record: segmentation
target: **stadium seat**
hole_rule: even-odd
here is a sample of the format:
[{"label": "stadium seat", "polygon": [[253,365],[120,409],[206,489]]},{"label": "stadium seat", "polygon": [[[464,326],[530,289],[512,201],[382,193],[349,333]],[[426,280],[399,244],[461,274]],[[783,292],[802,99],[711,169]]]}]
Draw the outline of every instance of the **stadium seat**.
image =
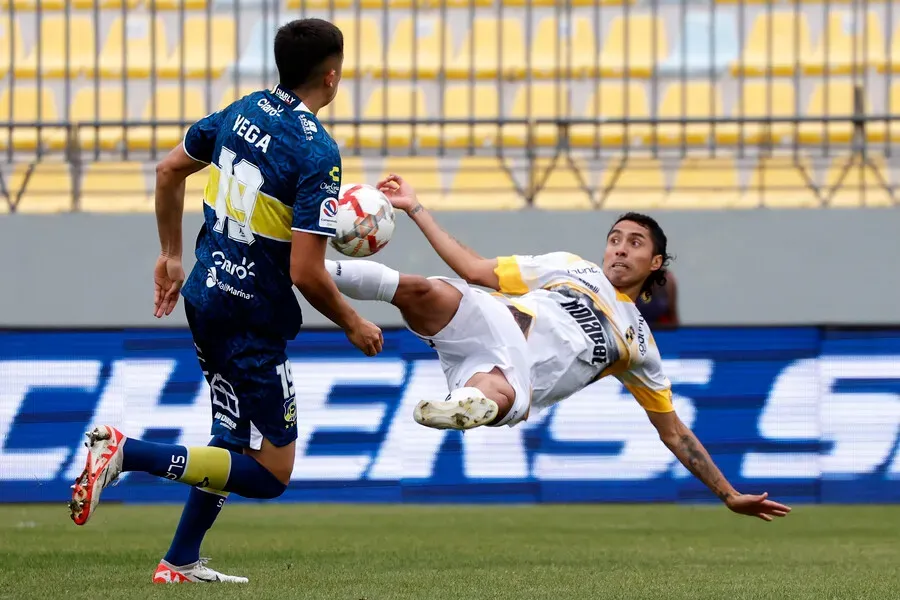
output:
[{"label": "stadium seat", "polygon": [[734,209],[742,206],[742,197],[739,186],[739,174],[734,160],[730,158],[702,159],[689,158],[682,161],[678,168],[672,188],[661,204],[661,209]]},{"label": "stadium seat", "polygon": [[592,171],[582,159],[569,160],[564,154],[555,158],[539,158],[534,161],[531,183],[534,193],[533,204],[535,208],[553,210],[582,210],[594,208]]},{"label": "stadium seat", "polygon": [[535,123],[540,119],[571,118],[569,86],[550,83],[532,83],[521,86],[515,96],[510,115],[510,119],[527,119],[531,125],[527,126],[513,124],[503,127],[503,139],[505,144],[523,146],[533,144],[540,146],[551,146],[557,143],[559,135],[559,126],[554,123]]},{"label": "stadium seat", "polygon": [[732,64],[731,69],[733,75],[793,75],[801,58],[810,54],[811,40],[809,24],[805,13],[786,10],[760,13],[756,18],[746,39],[744,51],[740,59]]},{"label": "stadium seat", "polygon": [[[148,78],[160,68],[167,61],[167,37],[165,23],[158,17],[154,19],[141,15],[125,17],[117,17],[111,25],[99,58],[99,72],[103,78]],[[92,63],[87,69],[88,75],[93,75],[94,68]]]},{"label": "stadium seat", "polygon": [[159,69],[159,76],[166,78],[218,78],[228,66],[236,62],[238,58],[235,44],[236,36],[236,23],[232,16],[218,16],[210,18],[204,17],[187,17],[184,22],[184,33],[179,37],[180,42]]},{"label": "stadium seat", "polygon": [[[353,89],[343,84],[334,99],[329,105],[320,110],[317,116],[328,132],[337,143],[342,146],[354,145],[358,137],[357,127],[353,125],[335,125],[334,120],[352,120],[358,118],[360,111],[354,108],[355,98]],[[364,96],[361,100],[365,100]]]},{"label": "stadium seat", "polygon": [[821,74],[826,72],[833,75],[848,74],[852,72],[861,72],[870,67],[883,64],[885,56],[885,42],[882,22],[877,13],[871,11],[864,15],[862,11],[843,10],[831,12],[828,19],[828,24],[821,34],[815,50],[808,56],[801,56],[804,72],[808,74]]},{"label": "stadium seat", "polygon": [[[441,118],[449,120],[473,119],[496,120],[500,117],[501,104],[497,86],[489,84],[460,84],[447,87],[443,97],[443,111]],[[442,144],[449,148],[479,147],[496,145],[502,130],[496,123],[473,124],[447,123],[442,126],[427,128],[416,136],[423,147],[436,147]],[[504,99],[512,95],[509,90],[503,88]]]},{"label": "stadium seat", "polygon": [[515,210],[525,206],[524,196],[516,190],[512,176],[512,166],[502,158],[466,156],[462,158],[452,180],[449,193],[443,197],[449,208],[460,210]]},{"label": "stadium seat", "polygon": [[82,182],[80,202],[81,210],[89,212],[144,212],[153,210],[152,186],[148,174],[148,167],[142,163],[134,162],[114,163],[94,162],[87,165]]},{"label": "stadium seat", "polygon": [[446,208],[448,200],[444,198],[445,190],[443,183],[443,175],[447,168],[441,164],[436,157],[389,156],[384,162],[381,169],[381,173],[395,173],[401,175],[414,184],[419,201],[427,208],[437,207]]},{"label": "stadium seat", "polygon": [[564,16],[561,21],[554,17],[547,17],[540,21],[531,49],[529,70],[532,76],[537,78],[570,77],[583,77],[595,75],[598,71],[599,57],[596,47],[593,22],[585,17],[576,17],[570,20]]},{"label": "stadium seat", "polygon": [[[456,7],[468,7],[470,0],[288,0],[287,5],[288,9],[297,10],[324,10],[353,8],[357,5],[364,9],[381,8],[385,7],[392,8],[408,8],[415,6],[422,8],[438,8],[444,5],[451,8]],[[492,0],[471,0],[473,6],[477,7],[488,6],[492,5]]]},{"label": "stadium seat", "polygon": [[[215,108],[218,110],[226,107],[235,101],[251,93],[265,88],[266,86],[259,84],[241,84],[240,88],[236,89],[233,85],[227,87],[220,98],[219,102]],[[338,98],[342,97],[341,96],[340,92],[337,97]],[[324,110],[328,110],[327,106]]]},{"label": "stadium seat", "polygon": [[95,6],[100,9],[121,9],[124,3],[127,8],[133,8],[137,6],[140,0],[0,0],[0,10],[8,10],[11,4],[18,11],[35,11],[39,9],[43,11],[63,10],[68,5],[77,10],[82,10],[93,9]]},{"label": "stadium seat", "polygon": [[155,10],[178,10],[183,7],[186,10],[201,10],[207,7],[207,0],[143,0],[146,7],[152,11],[155,6]]},{"label": "stadium seat", "polygon": [[96,8],[101,9],[121,9],[123,6],[127,8],[135,8],[143,0],[71,0],[74,8],[88,10]]},{"label": "stadium seat", "polygon": [[[15,165],[8,187],[12,202],[16,205],[16,211],[22,213],[51,213],[66,212],[73,209],[73,181],[69,163],[51,162],[41,162],[34,164],[20,163]],[[0,198],[0,204],[6,205],[6,198]]]},{"label": "stadium seat", "polygon": [[[658,114],[660,118],[671,119],[683,118],[706,119],[722,117],[724,113],[720,89],[702,80],[683,84],[679,83],[670,84],[661,101]],[[685,124],[665,123],[658,126],[654,134],[652,131],[646,139],[648,143],[656,143],[666,145],[683,145],[707,144],[715,140],[725,143],[730,143],[736,140],[739,132],[738,126],[733,123],[691,123]]]},{"label": "stadium seat", "polygon": [[852,81],[842,80],[830,80],[825,83],[818,84],[812,93],[805,114],[809,117],[838,117],[845,120],[823,123],[809,122],[799,125],[799,138],[802,143],[819,143],[826,139],[833,143],[846,143],[852,140],[853,132],[853,124],[851,120],[854,112],[854,89]]},{"label": "stadium seat", "polygon": [[[891,72],[896,73],[900,72],[900,24],[899,24],[889,39],[893,39],[889,53],[878,67],[879,72]],[[888,27],[891,27],[890,23],[888,23]]]},{"label": "stadium seat", "polygon": [[416,19],[406,18],[399,22],[392,35],[386,64],[378,66],[375,72],[376,77],[382,76],[385,69],[391,78],[421,78],[432,79],[437,77],[443,66],[453,55],[453,41],[452,32],[439,18],[432,16],[420,16]]},{"label": "stadium seat", "polygon": [[[394,85],[376,88],[369,100],[364,111],[363,120],[406,119],[413,122],[417,120],[427,118],[428,114],[426,109],[424,91],[418,86]],[[386,125],[370,123],[361,125],[359,129],[358,144],[365,148],[402,147],[418,143],[415,138],[420,134],[426,135],[436,126],[403,124],[392,124]]]},{"label": "stadium seat", "polygon": [[577,146],[597,147],[601,145],[620,145],[634,141],[641,141],[650,135],[651,127],[648,123],[629,123],[627,127],[621,123],[604,123],[605,120],[649,119],[647,94],[643,83],[632,81],[626,84],[615,82],[602,82],[587,101],[583,118],[596,120],[596,123],[573,125],[570,130],[570,144]]},{"label": "stadium seat", "polygon": [[7,150],[10,146],[17,150],[36,150],[39,145],[39,140],[44,143],[51,138],[58,139],[60,135],[65,136],[65,128],[49,126],[37,127],[37,123],[57,123],[61,121],[55,95],[51,89],[45,86],[41,88],[17,84],[11,94],[9,86],[0,95],[0,120],[14,122],[14,128],[0,127],[0,149]]},{"label": "stadium seat", "polygon": [[19,19],[11,19],[3,14],[0,18],[0,77],[4,76],[19,63],[23,62],[25,57],[24,42],[20,25]]},{"label": "stadium seat", "polygon": [[834,158],[826,179],[826,187],[823,192],[827,206],[839,208],[878,207],[896,206],[898,202],[893,198],[889,189],[893,183],[890,169],[882,156],[870,157],[866,162],[859,156]]},{"label": "stadium seat", "polygon": [[648,14],[633,14],[627,17],[617,15],[611,22],[600,56],[599,64],[602,75],[606,77],[620,77],[626,75],[637,77],[649,77],[656,67],[668,54],[668,40],[665,27],[665,23],[661,17]]},{"label": "stadium seat", "polygon": [[[334,18],[333,23],[340,28],[344,37],[344,59],[342,71],[344,77],[353,78],[376,74],[381,69],[385,61],[382,48],[381,28],[374,18],[362,17],[358,18]],[[267,52],[272,53],[271,43],[266,48]]]},{"label": "stadium seat", "polygon": [[[502,5],[513,7],[525,7],[529,6],[540,7],[554,7],[559,6],[559,0],[502,0]],[[634,4],[637,0],[569,0],[568,4],[574,7],[592,7],[596,5],[603,5],[608,6],[628,4]]]},{"label": "stadium seat", "polygon": [[709,77],[710,73],[720,74],[738,57],[740,51],[737,33],[737,21],[733,12],[728,9],[721,9],[714,13],[706,11],[690,11],[685,14],[679,28],[680,33],[677,44],[673,44],[669,57],[660,65],[660,74],[671,75],[704,76]]},{"label": "stadium seat", "polygon": [[609,160],[604,168],[600,185],[598,201],[602,209],[630,210],[643,210],[657,208],[662,204],[666,186],[660,162],[656,159],[640,157],[621,157]]},{"label": "stadium seat", "polygon": [[[900,120],[886,121],[871,121],[865,124],[866,138],[871,142],[900,142]],[[900,113],[900,82],[896,82],[890,87],[888,103],[883,112],[896,118]]]},{"label": "stadium seat", "polygon": [[472,26],[465,36],[455,55],[448,65],[446,73],[449,78],[467,79],[473,76],[482,79],[504,78],[508,79],[522,77],[525,73],[526,60],[524,34],[522,22],[519,18],[499,18],[477,17]]},{"label": "stadium seat", "polygon": [[376,183],[387,173],[376,173],[373,178],[368,176],[366,170],[366,165],[361,157],[349,156],[351,157],[342,157],[341,166],[341,179],[342,185],[347,184],[367,183],[372,184]]},{"label": "stadium seat", "polygon": [[[74,96],[69,112],[69,119],[77,126],[78,138],[78,144],[82,149],[91,150],[99,148],[106,150],[115,148],[119,145],[123,137],[123,127],[117,126],[91,127],[91,123],[98,121],[123,121],[127,118],[123,88],[119,86],[100,87],[96,90],[91,86],[80,89]],[[57,145],[58,141],[54,139],[50,148],[57,149],[62,149],[64,145]]]},{"label": "stadium seat", "polygon": [[[738,99],[732,112],[733,117],[738,118],[791,117],[797,115],[795,87],[791,82],[767,80],[745,80],[743,93]],[[778,143],[793,138],[796,126],[786,122],[768,124],[760,123],[746,123],[739,126],[738,137],[743,143],[754,144],[762,142],[771,142]]]},{"label": "stadium seat", "polygon": [[761,158],[753,169],[746,191],[746,202],[771,208],[813,208],[821,206],[814,187],[814,174],[808,161],[802,157],[784,157]]},{"label": "stadium seat", "polygon": [[179,86],[158,88],[154,97],[149,98],[141,114],[141,119],[148,122],[163,121],[186,121],[186,125],[151,125],[134,127],[126,132],[126,143],[130,149],[143,149],[160,148],[167,150],[181,142],[188,127],[195,121],[212,112],[206,105],[203,94],[199,88],[186,87],[182,90]]},{"label": "stadium seat", "polygon": [[32,78],[38,75],[38,63],[40,59],[40,73],[42,77],[54,78],[65,77],[77,77],[88,69],[93,67],[96,60],[95,39],[95,22],[93,18],[70,16],[67,24],[66,17],[61,15],[49,15],[41,17],[40,32],[40,42],[33,45],[30,53],[21,60],[14,63],[15,77]]}]

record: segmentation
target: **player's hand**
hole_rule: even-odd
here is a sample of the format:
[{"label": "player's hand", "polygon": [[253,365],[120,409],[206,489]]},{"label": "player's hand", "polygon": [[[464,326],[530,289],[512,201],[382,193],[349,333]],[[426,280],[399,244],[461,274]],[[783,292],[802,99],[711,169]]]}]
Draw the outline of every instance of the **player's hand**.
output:
[{"label": "player's hand", "polygon": [[157,260],[154,272],[155,293],[154,306],[154,313],[156,318],[170,315],[176,306],[181,288],[185,278],[181,258],[172,257],[161,254]]},{"label": "player's hand", "polygon": [[358,323],[353,326],[347,333],[347,336],[353,344],[368,356],[374,356],[381,352],[383,347],[383,338],[381,329],[376,325],[364,319],[360,318]]},{"label": "player's hand", "polygon": [[784,517],[791,511],[790,507],[767,499],[769,493],[764,493],[760,495],[739,494],[735,496],[731,496],[725,501],[728,508],[734,512],[740,514],[757,517],[766,521],[772,521],[774,517]]},{"label": "player's hand", "polygon": [[419,204],[415,191],[411,185],[398,175],[392,173],[376,184],[376,188],[380,190],[389,200],[394,208],[403,211],[408,212]]}]

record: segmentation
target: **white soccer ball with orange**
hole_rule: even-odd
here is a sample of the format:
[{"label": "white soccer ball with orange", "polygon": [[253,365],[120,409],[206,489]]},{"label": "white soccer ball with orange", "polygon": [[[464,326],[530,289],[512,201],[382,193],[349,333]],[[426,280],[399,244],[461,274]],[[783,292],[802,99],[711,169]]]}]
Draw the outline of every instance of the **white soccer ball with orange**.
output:
[{"label": "white soccer ball with orange", "polygon": [[332,246],[342,254],[352,257],[363,257],[373,255],[386,246],[391,239],[395,228],[395,214],[391,203],[384,193],[372,186],[365,184],[348,183],[342,185],[338,197],[338,204],[336,234],[331,240]]}]

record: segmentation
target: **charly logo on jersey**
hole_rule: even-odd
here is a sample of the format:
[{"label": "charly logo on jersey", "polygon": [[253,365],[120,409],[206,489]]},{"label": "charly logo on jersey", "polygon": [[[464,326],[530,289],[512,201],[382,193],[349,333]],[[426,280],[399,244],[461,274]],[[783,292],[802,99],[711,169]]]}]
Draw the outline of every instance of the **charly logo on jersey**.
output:
[{"label": "charly logo on jersey", "polygon": [[332,198],[327,198],[321,203],[318,223],[320,227],[331,228],[337,228],[337,221],[338,203],[336,199]]},{"label": "charly logo on jersey", "polygon": [[296,97],[292,94],[284,90],[280,86],[276,86],[273,91],[273,94],[281,100],[290,107],[297,101]]},{"label": "charly logo on jersey", "polygon": [[223,291],[232,295],[245,299],[252,299],[253,295],[243,291],[229,284],[222,282],[219,277],[219,269],[241,281],[249,277],[255,277],[255,273],[253,272],[254,262],[247,263],[246,257],[242,257],[241,263],[236,263],[227,258],[225,254],[220,251],[215,251],[212,255],[216,266],[209,267],[206,282],[206,286],[209,288],[217,287]]}]

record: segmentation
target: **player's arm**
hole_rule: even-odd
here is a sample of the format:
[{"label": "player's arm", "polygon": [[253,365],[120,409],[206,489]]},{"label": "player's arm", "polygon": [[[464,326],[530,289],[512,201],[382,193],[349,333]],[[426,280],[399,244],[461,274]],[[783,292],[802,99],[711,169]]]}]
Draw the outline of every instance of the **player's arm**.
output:
[{"label": "player's arm", "polygon": [[483,257],[470,248],[464,245],[444,230],[418,200],[414,190],[411,185],[397,175],[391,174],[376,185],[389,199],[395,208],[406,212],[423,233],[429,243],[445,263],[458,275],[469,283],[500,291],[500,280],[495,270],[498,265],[498,260]]}]

